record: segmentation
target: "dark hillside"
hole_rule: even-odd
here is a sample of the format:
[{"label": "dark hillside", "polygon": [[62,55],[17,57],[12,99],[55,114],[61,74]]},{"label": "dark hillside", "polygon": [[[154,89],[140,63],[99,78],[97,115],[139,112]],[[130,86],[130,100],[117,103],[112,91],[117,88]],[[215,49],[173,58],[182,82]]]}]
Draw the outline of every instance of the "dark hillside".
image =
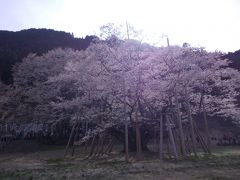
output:
[{"label": "dark hillside", "polygon": [[[229,59],[231,61],[230,66],[231,67],[237,69],[239,72],[240,70],[240,50],[238,50],[232,53],[229,53],[223,57]],[[240,96],[239,94],[237,98],[238,104],[239,108],[240,106]]]},{"label": "dark hillside", "polygon": [[231,62],[230,66],[239,70],[240,70],[240,50],[238,50],[232,53],[229,53],[223,57],[229,59]]},{"label": "dark hillside", "polygon": [[6,31],[0,31],[0,77],[3,82],[8,83],[12,82],[11,68],[16,62],[20,62],[22,58],[26,57],[30,53],[36,53],[40,55],[52,49],[60,47],[65,48],[71,48],[79,50],[87,48],[94,37],[95,36],[87,36],[84,38],[74,38],[72,34],[61,31],[56,31],[49,29],[27,29],[29,30],[24,30],[16,32]]}]

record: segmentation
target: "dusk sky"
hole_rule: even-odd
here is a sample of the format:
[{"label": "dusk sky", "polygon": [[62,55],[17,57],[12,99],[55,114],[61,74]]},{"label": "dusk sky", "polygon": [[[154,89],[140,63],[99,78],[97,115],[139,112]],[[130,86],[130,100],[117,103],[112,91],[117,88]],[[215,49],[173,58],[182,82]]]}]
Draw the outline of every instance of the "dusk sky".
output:
[{"label": "dusk sky", "polygon": [[162,34],[168,35],[171,44],[176,44],[181,45],[185,42],[189,43],[193,46],[201,46],[206,47],[209,51],[220,50],[226,52],[240,49],[240,0],[0,0],[0,30],[5,30],[16,31],[31,28],[45,28],[59,30],[73,33],[75,37],[82,37],[97,33],[99,27],[110,22],[117,23],[125,23],[126,21],[137,29],[143,30],[143,32],[146,36],[146,41],[157,42],[163,45],[167,42],[161,38]]}]

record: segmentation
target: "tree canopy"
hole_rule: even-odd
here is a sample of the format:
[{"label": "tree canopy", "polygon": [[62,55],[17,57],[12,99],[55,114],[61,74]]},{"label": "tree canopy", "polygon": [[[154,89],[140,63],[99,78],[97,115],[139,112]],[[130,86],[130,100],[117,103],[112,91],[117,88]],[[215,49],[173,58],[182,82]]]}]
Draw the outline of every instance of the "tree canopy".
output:
[{"label": "tree canopy", "polygon": [[12,68],[14,64],[19,62],[30,53],[36,53],[37,55],[41,55],[53,49],[62,47],[63,48],[71,48],[80,50],[82,49],[86,49],[95,37],[96,36],[87,36],[84,38],[74,38],[72,34],[61,31],[56,31],[49,29],[27,29],[29,30],[24,30],[16,32],[6,31],[0,31],[0,76],[2,81],[7,84],[12,83]]}]

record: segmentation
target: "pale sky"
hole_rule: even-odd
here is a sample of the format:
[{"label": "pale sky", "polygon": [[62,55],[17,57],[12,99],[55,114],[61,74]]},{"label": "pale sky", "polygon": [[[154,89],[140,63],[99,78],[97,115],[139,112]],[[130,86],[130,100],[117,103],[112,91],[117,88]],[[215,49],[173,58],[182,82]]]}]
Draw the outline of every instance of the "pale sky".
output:
[{"label": "pale sky", "polygon": [[146,40],[153,39],[152,42],[160,42],[160,44],[165,45],[167,40],[161,38],[162,34],[166,34],[169,38],[172,45],[176,44],[181,45],[185,42],[189,43],[193,46],[202,46],[211,51],[220,50],[224,52],[233,51],[240,49],[240,0],[0,0],[0,30],[7,30],[16,31],[31,28],[44,28],[73,32],[75,37],[83,37],[94,34],[98,31],[99,27],[110,22],[117,23],[125,23],[126,21],[137,29],[143,30],[146,35]]}]

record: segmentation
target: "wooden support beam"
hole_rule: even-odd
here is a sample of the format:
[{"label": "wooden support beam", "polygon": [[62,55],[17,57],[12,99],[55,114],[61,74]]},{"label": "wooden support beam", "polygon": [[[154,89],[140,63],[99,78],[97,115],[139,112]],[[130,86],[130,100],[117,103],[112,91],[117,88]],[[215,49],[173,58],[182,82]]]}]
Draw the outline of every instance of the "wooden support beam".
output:
[{"label": "wooden support beam", "polygon": [[207,117],[206,112],[205,105],[204,96],[203,98],[203,103],[202,101],[203,109],[203,113],[205,128],[206,136],[207,140],[207,144],[209,152],[210,155],[211,153],[211,142],[209,129]]},{"label": "wooden support beam", "polygon": [[175,97],[177,112],[177,121],[179,129],[180,137],[180,142],[181,146],[182,154],[185,159],[186,156],[186,147],[185,142],[183,129],[182,124],[181,116],[180,111],[180,107],[178,99],[176,89],[174,94],[175,96]]},{"label": "wooden support beam", "polygon": [[175,140],[174,139],[172,130],[168,116],[167,114],[166,116],[166,120],[169,136],[169,137],[172,147],[174,156],[177,161],[179,158],[176,147]]},{"label": "wooden support beam", "polygon": [[185,91],[185,97],[187,108],[188,119],[190,123],[190,128],[191,136],[193,147],[193,151],[195,156],[197,156],[197,149],[196,136],[194,130],[194,126],[192,117],[191,112],[191,108],[189,100],[189,97],[186,86],[184,89]]},{"label": "wooden support beam", "polygon": [[65,149],[64,158],[66,157],[69,147],[73,137],[76,125],[77,124],[76,121],[75,121],[72,128],[69,138],[67,145]]},{"label": "wooden support beam", "polygon": [[159,156],[161,161],[163,158],[163,117],[162,113],[160,117],[159,128],[159,139],[160,137],[159,142]]}]

